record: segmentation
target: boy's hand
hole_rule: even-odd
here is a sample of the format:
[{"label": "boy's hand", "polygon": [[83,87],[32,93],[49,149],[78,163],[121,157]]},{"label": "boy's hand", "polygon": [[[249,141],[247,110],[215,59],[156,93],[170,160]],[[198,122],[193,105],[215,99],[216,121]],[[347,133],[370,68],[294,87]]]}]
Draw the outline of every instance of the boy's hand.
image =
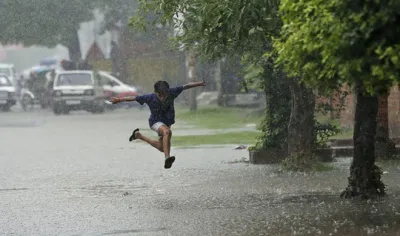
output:
[{"label": "boy's hand", "polygon": [[110,101],[112,104],[116,104],[120,102],[121,102],[120,98],[116,97],[112,97]]},{"label": "boy's hand", "polygon": [[205,82],[204,78],[202,78],[202,82],[200,82],[200,86],[204,86],[202,87],[206,86],[206,82]]},{"label": "boy's hand", "polygon": [[204,79],[203,77],[202,82],[191,82],[187,84],[186,84],[182,87],[184,87],[184,90],[193,88],[198,87],[202,87],[206,86],[206,84]]}]

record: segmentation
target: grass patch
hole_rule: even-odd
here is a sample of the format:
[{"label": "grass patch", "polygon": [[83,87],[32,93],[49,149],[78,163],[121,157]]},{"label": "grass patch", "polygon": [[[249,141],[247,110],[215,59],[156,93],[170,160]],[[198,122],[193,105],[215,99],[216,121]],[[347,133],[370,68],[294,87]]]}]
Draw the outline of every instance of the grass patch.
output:
[{"label": "grass patch", "polygon": [[331,119],[329,115],[316,114],[316,120],[321,123],[324,124],[330,124],[338,126],[340,126],[340,121],[337,119]]},{"label": "grass patch", "polygon": [[378,159],[376,160],[376,164],[380,167],[387,169],[388,168],[400,168],[400,158],[399,156],[395,157],[398,159],[390,160],[386,160]]},{"label": "grass patch", "polygon": [[[329,115],[325,115],[317,114],[316,119],[318,121],[323,124],[330,124],[340,127],[340,121],[337,119],[331,119]],[[353,130],[351,129],[341,129],[342,131],[338,134],[334,136],[331,137],[331,139],[349,139],[353,137]]]},{"label": "grass patch", "polygon": [[241,128],[248,124],[254,124],[258,125],[262,119],[262,115],[255,111],[255,110],[235,108],[213,107],[200,107],[197,111],[193,112],[188,111],[188,108],[176,108],[176,119],[181,120],[188,124],[193,125],[204,128],[214,129],[237,128]]},{"label": "grass patch", "polygon": [[259,132],[254,132],[248,131],[250,132],[236,132],[224,133],[205,135],[200,135],[178,136],[173,136],[172,141],[172,146],[186,146],[209,145],[233,144],[253,144],[260,134]]},{"label": "grass patch", "polygon": [[326,163],[324,163],[318,162],[314,167],[314,171],[317,172],[322,172],[331,171],[335,170],[335,166],[334,168],[333,166]]},{"label": "grass patch", "polygon": [[353,130],[343,130],[342,132],[336,135],[331,137],[331,139],[352,139],[353,137]]}]

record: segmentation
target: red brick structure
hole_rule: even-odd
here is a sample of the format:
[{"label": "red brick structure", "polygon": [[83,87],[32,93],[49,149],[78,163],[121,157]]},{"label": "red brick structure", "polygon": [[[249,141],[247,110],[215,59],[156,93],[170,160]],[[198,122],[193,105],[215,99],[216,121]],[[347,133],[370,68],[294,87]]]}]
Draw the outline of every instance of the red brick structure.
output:
[{"label": "red brick structure", "polygon": [[[378,118],[383,119],[388,118],[389,133],[390,137],[400,137],[400,95],[399,86],[393,86],[390,91],[387,101],[384,97],[379,99],[379,105],[380,107],[378,113]],[[356,102],[354,94],[350,93],[345,100],[345,105],[343,110],[340,115],[340,122],[342,127],[347,128],[353,128],[354,122],[355,102]],[[343,91],[349,91],[349,87],[345,87]],[[385,109],[387,106],[387,110]]]},{"label": "red brick structure", "polygon": [[105,59],[105,57],[103,53],[100,48],[96,42],[94,42],[89,49],[86,55],[86,60],[90,61],[93,60],[101,60]]}]

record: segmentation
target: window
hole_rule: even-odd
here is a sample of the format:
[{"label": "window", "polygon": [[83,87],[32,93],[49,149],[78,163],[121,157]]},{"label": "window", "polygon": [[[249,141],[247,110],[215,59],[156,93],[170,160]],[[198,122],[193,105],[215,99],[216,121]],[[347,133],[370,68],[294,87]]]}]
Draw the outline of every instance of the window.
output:
[{"label": "window", "polygon": [[12,85],[8,79],[7,77],[1,76],[0,77],[0,87],[12,86]]},{"label": "window", "polygon": [[108,79],[105,77],[99,74],[96,74],[96,76],[99,82],[99,85],[103,86],[108,84]]},{"label": "window", "polygon": [[102,81],[102,85],[108,85],[113,87],[114,86],[118,86],[119,84],[113,80],[108,77],[104,75],[100,75],[101,81]]},{"label": "window", "polygon": [[0,68],[0,74],[5,74],[7,76],[11,76],[11,72],[10,68]]},{"label": "window", "polygon": [[91,74],[85,73],[76,73],[72,74],[60,74],[56,82],[56,86],[76,86],[89,85],[93,85],[93,82]]}]

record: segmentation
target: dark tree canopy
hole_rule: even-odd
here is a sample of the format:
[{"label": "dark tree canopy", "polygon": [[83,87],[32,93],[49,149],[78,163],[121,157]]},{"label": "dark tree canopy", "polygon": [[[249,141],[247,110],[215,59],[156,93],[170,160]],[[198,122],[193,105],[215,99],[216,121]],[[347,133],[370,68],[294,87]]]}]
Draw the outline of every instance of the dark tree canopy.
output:
[{"label": "dark tree canopy", "polygon": [[91,0],[70,0],[66,1],[44,0],[7,0],[2,2],[0,9],[0,30],[1,28],[0,40],[2,44],[22,43],[26,46],[39,45],[51,47],[61,44],[69,48],[75,46],[76,48],[77,31],[80,27],[80,23],[93,20],[93,5]]},{"label": "dark tree canopy", "polygon": [[[174,24],[183,29],[182,34],[177,36],[177,40],[183,44],[189,49],[196,49],[201,56],[213,59],[222,57],[227,54],[240,55],[250,51],[260,57],[267,49],[269,39],[279,31],[280,27],[280,20],[277,14],[279,1],[271,0],[266,0],[222,1],[186,0],[163,1],[159,0],[140,0],[140,8],[137,16],[133,18],[132,23],[137,28],[143,27],[143,20],[149,12],[155,13],[156,17],[154,22],[160,22],[164,24]],[[184,18],[177,17],[183,13]]]}]

